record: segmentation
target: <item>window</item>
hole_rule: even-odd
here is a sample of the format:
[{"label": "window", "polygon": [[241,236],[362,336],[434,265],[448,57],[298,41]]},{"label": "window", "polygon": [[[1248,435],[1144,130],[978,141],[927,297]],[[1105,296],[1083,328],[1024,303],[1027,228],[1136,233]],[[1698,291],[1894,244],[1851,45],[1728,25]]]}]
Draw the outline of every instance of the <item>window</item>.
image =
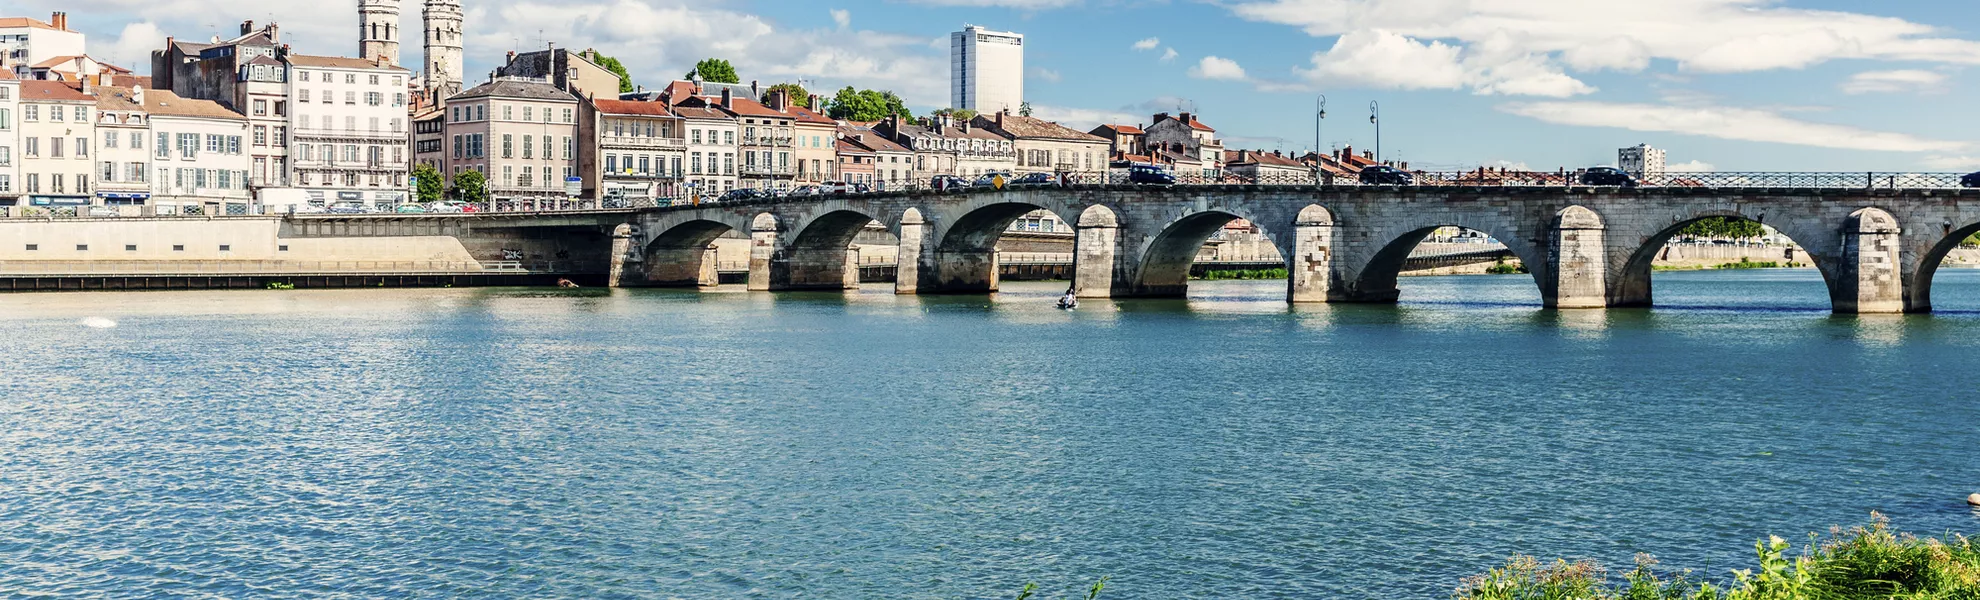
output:
[{"label": "window", "polygon": [[144,182],[146,178],[145,176],[147,171],[145,163],[140,162],[132,162],[126,164],[126,178],[128,181],[140,183]]},{"label": "window", "polygon": [[170,133],[160,132],[156,134],[157,138],[155,146],[156,157],[160,159],[166,159],[170,157],[169,143],[170,137]]},{"label": "window", "polygon": [[[526,134],[522,138],[522,159],[528,159],[532,158],[533,148],[533,142],[534,136]],[[546,136],[546,147],[548,140],[548,136]],[[527,108],[524,110],[527,112]]]},{"label": "window", "polygon": [[356,75],[348,73],[345,76],[345,84],[356,85]]},{"label": "window", "polygon": [[474,110],[475,116],[473,120],[486,120],[486,105],[475,105]]},{"label": "window", "polygon": [[528,121],[533,121],[533,107],[525,106],[523,109],[523,120]]},{"label": "window", "polygon": [[507,105],[502,106],[502,120],[513,120],[513,106]]},{"label": "window", "polygon": [[463,158],[463,136],[459,135],[454,135],[452,138],[452,158],[459,159]]},{"label": "window", "polygon": [[701,153],[695,152],[691,154],[690,161],[691,173],[697,175],[702,174],[702,162]]},{"label": "window", "polygon": [[33,173],[26,174],[26,192],[30,194],[40,193],[41,189],[40,185],[39,174]]},{"label": "window", "polygon": [[287,102],[282,100],[278,100],[274,102],[274,114],[277,116],[287,116]]},{"label": "window", "polygon": [[88,156],[88,148],[89,138],[83,137],[74,138],[75,144],[76,156],[80,158]]},{"label": "window", "polygon": [[380,129],[380,117],[370,117],[368,123],[370,132],[378,132]]},{"label": "window", "polygon": [[53,158],[64,158],[63,139],[59,137],[49,137],[50,145],[50,156]]},{"label": "window", "polygon": [[501,158],[513,158],[514,153],[513,134],[503,134],[502,139],[502,147]]},{"label": "window", "polygon": [[617,155],[611,154],[605,154],[605,171],[614,173],[618,172],[618,168]]},{"label": "window", "polygon": [[26,244],[25,247],[26,251],[38,251],[38,244]]},{"label": "window", "polygon": [[125,251],[130,252],[134,252],[137,250],[137,246],[133,244],[126,244],[125,247]]},{"label": "window", "polygon": [[257,99],[252,102],[254,116],[267,116],[268,112],[268,108],[267,101],[262,99]]},{"label": "window", "polygon": [[375,107],[383,105],[383,94],[379,92],[366,92],[365,97],[366,105]]},{"label": "window", "polygon": [[203,169],[191,169],[193,177],[193,188],[208,188],[208,176],[209,170]]},{"label": "window", "polygon": [[103,134],[103,142],[101,147],[107,149],[114,149],[118,147],[118,139],[119,137],[115,131],[105,131]]},{"label": "window", "polygon": [[39,106],[30,104],[23,107],[23,120],[29,122],[34,122],[39,120]]},{"label": "window", "polygon": [[693,129],[691,132],[691,141],[695,144],[702,144],[702,131],[698,129]]},{"label": "window", "polygon": [[253,142],[255,146],[266,146],[268,141],[267,130],[267,126],[259,125],[253,126]]},{"label": "window", "polygon": [[403,93],[394,93],[392,107],[401,107],[405,105],[405,99],[406,95]]},{"label": "window", "polygon": [[61,122],[65,120],[65,114],[61,106],[51,106],[49,111],[50,115],[50,121],[55,122]]},{"label": "window", "polygon": [[[562,122],[568,124],[573,122],[573,109],[565,108],[562,112]],[[547,114],[546,119],[547,121]]]},{"label": "window", "polygon": [[74,121],[79,122],[87,122],[89,119],[89,108],[84,106],[78,106],[74,108]]},{"label": "window", "polygon": [[299,71],[298,74],[299,80],[303,82],[307,82],[311,80],[310,79],[311,72],[305,71]]},{"label": "window", "polygon": [[298,90],[298,103],[310,103],[310,90],[305,88]]},{"label": "window", "polygon": [[[276,146],[284,146],[287,144],[286,133],[286,126],[275,126],[272,144]],[[239,154],[236,150],[235,154]]]},{"label": "window", "polygon": [[28,157],[36,157],[40,155],[39,148],[39,138],[33,137],[25,137],[24,155]]},{"label": "window", "polygon": [[11,148],[6,146],[0,146],[0,167],[10,166],[12,162],[11,153]]},{"label": "window", "polygon": [[233,189],[232,178],[233,170],[219,170],[217,179],[218,187],[222,189]]},{"label": "window", "polygon": [[[11,130],[11,110],[4,108],[0,108],[0,131],[4,131]],[[4,94],[4,88],[0,88],[0,94]]]},{"label": "window", "polygon": [[77,251],[88,251],[88,244],[79,244],[75,246]]},{"label": "window", "polygon": [[373,74],[368,76],[368,85],[380,85],[380,75]]},{"label": "window", "polygon": [[[564,154],[564,160],[572,160],[575,158],[574,153],[574,139],[568,136],[563,138]],[[546,135],[546,144],[548,139]]]},{"label": "window", "polygon": [[115,181],[115,173],[116,175],[115,163],[106,161],[100,163],[100,171],[99,180],[106,182]]},{"label": "window", "polygon": [[55,194],[61,194],[65,193],[64,179],[61,174],[51,174],[50,176],[51,192]]},{"label": "window", "polygon": [[231,245],[227,244],[222,244],[218,246],[218,251],[223,252],[231,252]]},{"label": "window", "polygon": [[209,153],[220,154],[223,150],[223,136],[215,134],[207,134],[205,137],[205,150]]},{"label": "window", "polygon": [[183,252],[185,247],[182,245],[176,244],[172,246],[172,251],[177,252]]},{"label": "window", "polygon": [[735,143],[735,130],[723,130],[724,144],[731,145]]},{"label": "window", "polygon": [[357,97],[355,91],[345,91],[345,105],[353,105],[357,104]]}]

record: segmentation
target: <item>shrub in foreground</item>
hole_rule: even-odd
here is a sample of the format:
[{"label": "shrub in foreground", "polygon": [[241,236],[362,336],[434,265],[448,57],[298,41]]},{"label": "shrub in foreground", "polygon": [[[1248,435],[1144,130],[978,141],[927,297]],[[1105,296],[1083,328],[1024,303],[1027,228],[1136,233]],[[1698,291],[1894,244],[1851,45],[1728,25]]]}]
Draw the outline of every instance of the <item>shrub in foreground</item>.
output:
[{"label": "shrub in foreground", "polygon": [[1759,568],[1733,571],[1731,579],[1717,582],[1693,577],[1690,571],[1658,571],[1655,559],[1639,554],[1634,569],[1615,579],[1591,561],[1542,563],[1532,557],[1515,556],[1504,566],[1466,580],[1456,591],[1457,600],[1980,600],[1980,544],[1959,534],[1936,539],[1891,533],[1883,516],[1874,514],[1870,525],[1847,529],[1833,528],[1826,539],[1815,537],[1797,555],[1789,556],[1790,543],[1776,536],[1755,544]]}]

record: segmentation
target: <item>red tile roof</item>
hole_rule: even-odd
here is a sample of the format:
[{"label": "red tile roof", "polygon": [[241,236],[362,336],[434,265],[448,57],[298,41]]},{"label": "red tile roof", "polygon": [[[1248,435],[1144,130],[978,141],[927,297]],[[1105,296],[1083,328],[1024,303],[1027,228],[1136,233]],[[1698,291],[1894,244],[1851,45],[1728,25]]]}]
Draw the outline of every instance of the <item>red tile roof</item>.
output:
[{"label": "red tile roof", "polygon": [[21,82],[21,101],[45,101],[54,100],[85,101],[94,102],[95,98],[91,95],[82,93],[78,87],[69,82],[37,80],[29,80]]},{"label": "red tile roof", "polygon": [[793,105],[787,109],[797,118],[798,123],[830,125],[837,125],[836,121],[819,112],[813,111],[805,107]]},{"label": "red tile roof", "polygon": [[593,101],[601,113],[628,115],[667,116],[675,116],[664,103],[601,99]]},{"label": "red tile roof", "polygon": [[782,112],[772,109],[753,99],[741,97],[732,97],[731,104],[726,110],[738,116],[783,118],[788,119],[795,118],[793,114]]},{"label": "red tile roof", "polygon": [[58,28],[48,23],[31,18],[23,17],[11,17],[9,18],[0,18],[0,28],[19,28],[23,27],[59,31],[74,31]]},{"label": "red tile roof", "polygon": [[1136,135],[1140,135],[1145,134],[1145,131],[1136,126],[1116,124],[1103,124],[1100,128],[1110,129],[1119,134]]}]

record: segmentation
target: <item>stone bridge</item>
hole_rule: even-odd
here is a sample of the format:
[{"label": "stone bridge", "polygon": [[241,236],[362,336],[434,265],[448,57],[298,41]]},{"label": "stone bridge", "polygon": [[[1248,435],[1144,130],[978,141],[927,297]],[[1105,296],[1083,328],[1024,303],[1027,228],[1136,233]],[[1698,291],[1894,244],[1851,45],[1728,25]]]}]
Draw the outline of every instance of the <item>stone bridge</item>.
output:
[{"label": "stone bridge", "polygon": [[1094,186],[952,193],[919,192],[793,199],[694,207],[664,207],[639,211],[614,233],[612,283],[624,286],[708,286],[716,281],[712,240],[733,229],[752,238],[748,287],[753,290],[844,290],[858,287],[857,250],[849,247],[859,230],[876,220],[899,237],[897,294],[987,293],[997,290],[996,245],[1010,222],[1033,210],[1047,210],[1076,225],[1075,292],[1086,298],[1180,296],[1186,292],[1190,264],[1206,240],[1233,218],[1256,224],[1287,258],[1289,302],[1395,302],[1398,273],[1413,247],[1438,227],[1456,226],[1484,232],[1501,241],[1526,264],[1548,308],[1646,307],[1652,303],[1651,264],[1665,242],[1688,224],[1709,217],[1742,217],[1770,225],[1803,246],[1821,271],[1837,313],[1929,312],[1932,276],[1946,253],[1980,229],[1980,192],[1969,190],[1888,190],[1684,188],[1193,186],[1168,187]]}]

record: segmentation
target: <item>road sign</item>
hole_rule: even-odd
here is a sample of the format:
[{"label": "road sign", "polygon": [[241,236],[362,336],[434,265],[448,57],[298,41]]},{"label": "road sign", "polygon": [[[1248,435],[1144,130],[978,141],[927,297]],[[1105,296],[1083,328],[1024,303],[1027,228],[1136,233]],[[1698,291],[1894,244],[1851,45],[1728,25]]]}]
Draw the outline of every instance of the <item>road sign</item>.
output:
[{"label": "road sign", "polygon": [[580,195],[582,188],[582,179],[578,177],[567,177],[564,181],[564,186],[567,197],[575,198]]}]

